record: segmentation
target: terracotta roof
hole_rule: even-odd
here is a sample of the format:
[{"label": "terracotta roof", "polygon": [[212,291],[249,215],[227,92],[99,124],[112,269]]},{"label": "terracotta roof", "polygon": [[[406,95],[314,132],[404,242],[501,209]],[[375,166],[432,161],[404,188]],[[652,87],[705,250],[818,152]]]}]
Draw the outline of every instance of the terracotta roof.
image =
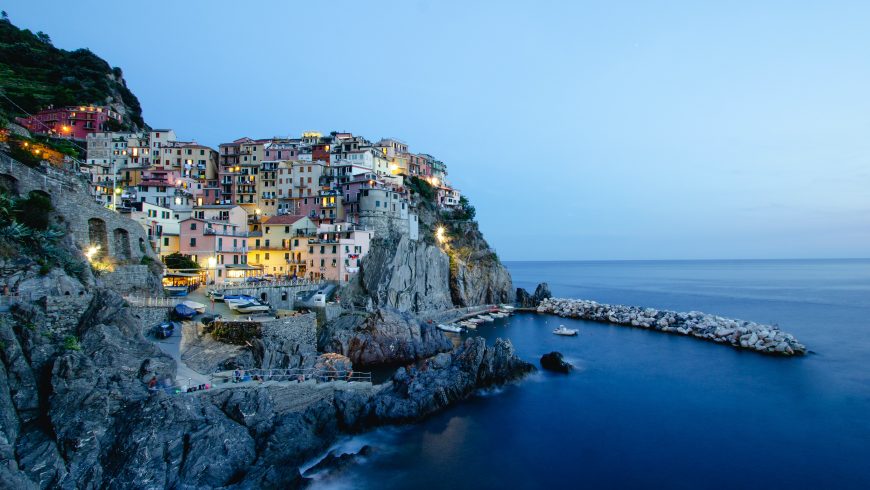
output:
[{"label": "terracotta roof", "polygon": [[274,225],[288,225],[293,224],[306,216],[299,215],[292,215],[287,214],[283,215],[280,215],[269,217],[265,224]]}]

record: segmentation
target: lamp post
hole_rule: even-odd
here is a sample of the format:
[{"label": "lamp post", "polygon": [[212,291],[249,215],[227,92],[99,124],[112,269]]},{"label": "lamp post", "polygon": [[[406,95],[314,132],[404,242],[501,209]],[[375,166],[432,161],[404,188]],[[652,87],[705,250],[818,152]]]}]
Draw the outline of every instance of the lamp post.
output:
[{"label": "lamp post", "polygon": [[[216,265],[216,257],[212,256],[209,256],[207,262],[207,267],[208,267],[206,271],[207,283],[208,281],[209,270],[215,269]],[[212,297],[211,300],[211,304],[212,308],[211,309],[212,315],[214,315],[214,297]]]}]

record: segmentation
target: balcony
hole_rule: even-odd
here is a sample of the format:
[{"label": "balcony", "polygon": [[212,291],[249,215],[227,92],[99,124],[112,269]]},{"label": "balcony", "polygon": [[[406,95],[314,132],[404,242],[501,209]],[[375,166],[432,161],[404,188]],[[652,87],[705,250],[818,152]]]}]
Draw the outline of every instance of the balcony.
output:
[{"label": "balcony", "polygon": [[247,253],[248,251],[246,247],[219,247],[214,251],[217,253]]},{"label": "balcony", "polygon": [[226,236],[235,237],[241,237],[245,238],[248,237],[248,232],[225,231],[217,230],[213,228],[207,228],[203,232],[204,235]]}]

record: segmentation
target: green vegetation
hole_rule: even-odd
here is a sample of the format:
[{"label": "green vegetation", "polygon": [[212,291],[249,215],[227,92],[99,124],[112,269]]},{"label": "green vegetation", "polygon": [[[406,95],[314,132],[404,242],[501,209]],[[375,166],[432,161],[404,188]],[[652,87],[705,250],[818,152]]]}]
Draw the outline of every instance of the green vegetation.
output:
[{"label": "green vegetation", "polygon": [[0,118],[11,120],[16,116],[23,116],[21,109],[29,113],[34,113],[50,105],[59,106],[87,104],[105,105],[109,99],[124,104],[129,110],[127,123],[141,127],[145,127],[141,114],[141,106],[135,95],[126,87],[120,68],[113,68],[105,61],[87,49],[68,51],[56,48],[51,43],[49,36],[41,32],[34,33],[29,30],[16,28],[5,15],[0,21],[0,91],[13,100],[20,108],[0,96]]},{"label": "green vegetation", "polygon": [[25,256],[33,259],[40,265],[40,274],[47,274],[55,266],[63,267],[70,275],[81,277],[85,266],[59,243],[65,235],[65,231],[50,224],[51,203],[48,197],[38,192],[32,192],[25,198],[13,196],[3,190],[0,194],[0,256],[7,257]]},{"label": "green vegetation", "polygon": [[435,199],[435,189],[427,181],[415,176],[405,179],[409,189],[421,197],[426,202],[434,203]]},{"label": "green vegetation", "polygon": [[82,349],[78,339],[74,336],[70,335],[64,338],[64,348],[68,350],[81,351]]},{"label": "green vegetation", "polygon": [[164,262],[168,269],[199,269],[199,265],[189,257],[176,252],[165,257]]},{"label": "green vegetation", "polygon": [[461,196],[460,199],[459,205],[452,209],[443,213],[444,219],[458,221],[474,221],[476,216],[476,209],[468,200],[465,196]]}]

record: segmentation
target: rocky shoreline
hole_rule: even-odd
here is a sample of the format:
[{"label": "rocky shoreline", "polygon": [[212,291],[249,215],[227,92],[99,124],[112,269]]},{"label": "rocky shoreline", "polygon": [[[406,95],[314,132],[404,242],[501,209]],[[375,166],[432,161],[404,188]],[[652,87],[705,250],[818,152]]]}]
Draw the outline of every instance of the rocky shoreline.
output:
[{"label": "rocky shoreline", "polygon": [[580,319],[641,328],[687,336],[770,355],[785,356],[805,355],[808,349],[792,335],[783,331],[777,325],[768,325],[734,319],[693,311],[688,313],[631,306],[602,304],[588,300],[556,298],[546,298],[535,308],[538,313],[554,314],[561,317]]}]

